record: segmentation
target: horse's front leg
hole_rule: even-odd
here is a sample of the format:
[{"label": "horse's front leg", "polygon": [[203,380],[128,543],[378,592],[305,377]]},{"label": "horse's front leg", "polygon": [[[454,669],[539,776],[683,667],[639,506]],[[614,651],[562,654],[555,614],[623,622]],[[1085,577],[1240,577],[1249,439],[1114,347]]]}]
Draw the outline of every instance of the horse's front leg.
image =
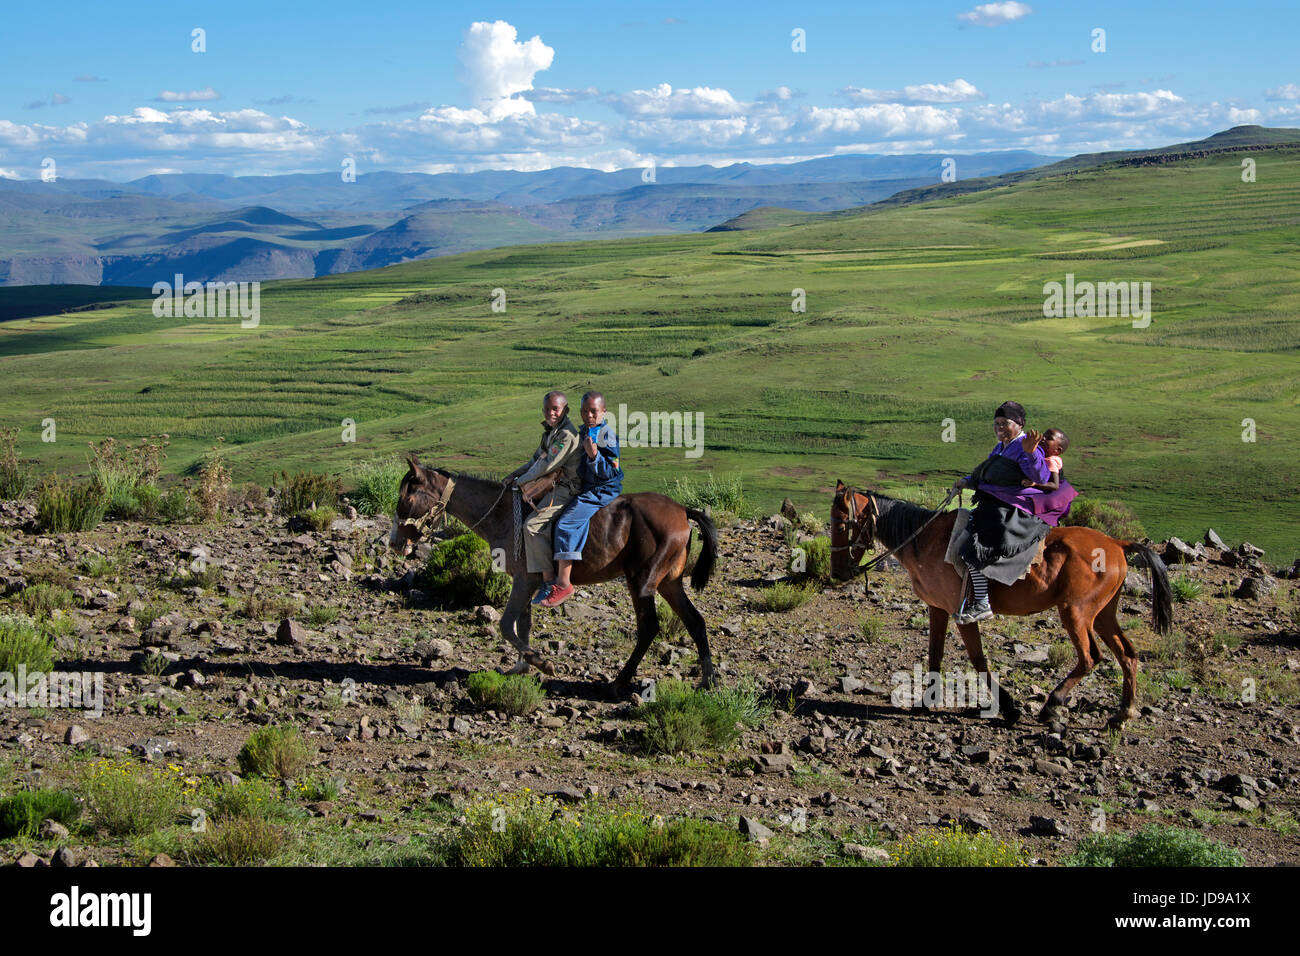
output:
[{"label": "horse's front leg", "polygon": [[[934,675],[939,674],[944,656],[947,630],[950,614],[945,608],[929,606],[929,636],[927,681],[935,680]],[[922,694],[916,699],[915,708],[921,710],[930,710],[923,688],[921,688]]]},{"label": "horse's front leg", "polygon": [[1008,724],[1015,724],[1021,717],[1020,707],[1009,692],[994,677],[989,669],[982,645],[978,624],[972,623],[958,626],[958,632],[965,646],[972,666],[985,682],[984,686],[991,690],[996,687],[998,698],[998,711]]},{"label": "horse's front leg", "polygon": [[529,602],[534,588],[529,576],[517,574],[513,580],[512,589],[499,625],[502,636],[518,651],[519,657],[516,663],[503,673],[510,674],[526,673],[532,665],[550,676],[555,673],[553,664],[532,649],[529,644],[529,635],[531,627],[531,606]]}]

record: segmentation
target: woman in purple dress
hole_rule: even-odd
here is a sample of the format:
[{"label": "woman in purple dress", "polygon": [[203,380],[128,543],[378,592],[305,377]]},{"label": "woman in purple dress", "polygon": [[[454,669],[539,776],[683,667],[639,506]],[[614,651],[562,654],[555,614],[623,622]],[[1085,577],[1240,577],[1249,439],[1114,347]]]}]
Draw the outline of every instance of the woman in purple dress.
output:
[{"label": "woman in purple dress", "polygon": [[999,406],[994,415],[994,429],[999,443],[973,473],[957,481],[953,489],[974,488],[974,507],[969,524],[971,535],[960,553],[969,570],[972,594],[963,604],[956,623],[967,624],[993,617],[988,599],[986,569],[1019,555],[1031,547],[1036,547],[1066,513],[1076,492],[1063,479],[1058,489],[1050,492],[1022,485],[1025,479],[1037,484],[1045,483],[1051,475],[1040,447],[1041,433],[1024,430],[1026,414],[1022,405],[1008,401]]}]

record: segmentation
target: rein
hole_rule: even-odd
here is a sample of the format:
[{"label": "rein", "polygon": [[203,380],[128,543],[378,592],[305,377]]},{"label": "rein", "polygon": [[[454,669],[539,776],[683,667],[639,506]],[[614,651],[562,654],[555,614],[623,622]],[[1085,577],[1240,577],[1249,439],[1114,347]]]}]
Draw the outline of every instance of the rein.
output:
[{"label": "rein", "polygon": [[[949,491],[944,500],[930,517],[914,532],[897,545],[868,561],[865,554],[859,563],[862,572],[868,571],[887,558],[895,554],[918,537],[934,520],[944,513],[945,507],[962,492],[958,489]],[[851,549],[857,545],[868,524],[864,521],[861,527],[847,546],[831,547],[832,551]],[[849,488],[848,495],[853,503],[853,510],[849,519],[856,524],[857,518],[856,490]],[[878,513],[873,494],[866,492],[872,514]]]},{"label": "rein", "polygon": [[[428,528],[444,517],[455,486],[455,481],[449,474],[443,490],[428,513],[423,516],[405,519],[401,524],[413,526],[422,537],[428,537]],[[515,485],[516,493],[513,497],[514,541],[516,559],[522,552],[522,530],[520,493]],[[507,487],[503,484],[501,492],[481,517],[467,527],[469,531],[473,531],[490,515],[504,497]]]}]

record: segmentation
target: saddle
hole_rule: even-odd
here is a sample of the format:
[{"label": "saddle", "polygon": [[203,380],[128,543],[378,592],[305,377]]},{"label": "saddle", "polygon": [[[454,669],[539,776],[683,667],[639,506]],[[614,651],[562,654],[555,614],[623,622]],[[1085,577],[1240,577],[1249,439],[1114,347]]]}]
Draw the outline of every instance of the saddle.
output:
[{"label": "saddle", "polygon": [[528,504],[531,509],[536,510],[536,502],[545,497],[552,491],[558,480],[560,473],[556,471],[528,482],[520,486],[520,491],[523,501]]}]

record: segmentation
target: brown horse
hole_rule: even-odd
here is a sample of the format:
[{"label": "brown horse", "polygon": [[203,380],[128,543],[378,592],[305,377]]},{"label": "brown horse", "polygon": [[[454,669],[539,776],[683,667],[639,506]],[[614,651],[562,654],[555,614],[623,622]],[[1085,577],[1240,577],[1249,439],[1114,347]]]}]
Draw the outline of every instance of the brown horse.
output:
[{"label": "brown horse", "polygon": [[[612,686],[617,693],[627,693],[639,663],[660,630],[654,595],[660,594],[683,623],[697,646],[703,686],[711,686],[715,679],[704,619],[690,600],[683,584],[693,520],[700,526],[704,543],[689,580],[696,591],[706,586],[717,560],[717,531],[709,516],[661,494],[645,492],[621,495],[593,515],[581,561],[573,565],[572,582],[576,585],[595,584],[623,576],[633,601],[637,625],[637,645]],[[519,651],[519,659],[509,673],[525,673],[532,665],[552,675],[555,667],[530,647],[531,596],[541,584],[541,574],[528,572],[522,555],[515,557],[513,504],[510,490],[499,482],[422,466],[414,455],[409,455],[409,470],[401,482],[395,518],[389,537],[390,547],[406,555],[422,535],[449,514],[463,522],[504,559],[504,569],[514,581],[500,624],[501,634]]]},{"label": "brown horse", "polygon": [[[989,599],[995,613],[1016,616],[1034,614],[1055,606],[1077,653],[1077,664],[1050,695],[1038,718],[1046,722],[1059,715],[1075,685],[1101,661],[1098,638],[1107,645],[1118,661],[1123,675],[1122,702],[1107,726],[1118,727],[1136,714],[1135,702],[1138,661],[1135,650],[1119,626],[1116,613],[1127,570],[1126,554],[1135,553],[1152,572],[1153,628],[1163,635],[1171,626],[1172,594],[1163,562],[1149,547],[1134,541],[1120,541],[1087,527],[1056,527],[1048,533],[1041,562],[1032,566],[1026,576],[1010,586],[989,580]],[[963,579],[958,569],[944,560],[957,512],[937,512],[869,491],[857,491],[838,481],[831,511],[832,574],[842,581],[861,573],[860,560],[876,540],[888,548],[904,545],[895,555],[909,575],[914,593],[929,606],[929,671],[937,674],[942,662],[949,618],[960,609]],[[977,623],[957,626],[973,667],[983,676],[989,672]],[[1004,688],[998,687],[1001,715],[1012,724],[1019,718],[1019,708]]]}]

